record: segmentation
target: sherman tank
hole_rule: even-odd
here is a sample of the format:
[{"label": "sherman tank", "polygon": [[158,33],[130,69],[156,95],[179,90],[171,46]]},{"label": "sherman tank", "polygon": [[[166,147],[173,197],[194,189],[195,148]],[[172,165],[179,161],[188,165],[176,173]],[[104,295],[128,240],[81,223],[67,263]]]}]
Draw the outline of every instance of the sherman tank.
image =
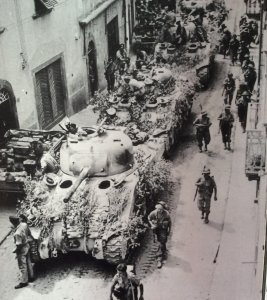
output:
[{"label": "sherman tank", "polygon": [[[36,262],[43,259],[48,259],[63,254],[75,251],[81,251],[91,255],[95,258],[107,261],[108,263],[115,264],[127,258],[133,246],[133,240],[130,241],[129,237],[132,224],[132,218],[135,213],[135,190],[138,178],[134,171],[140,166],[134,160],[132,140],[124,132],[124,127],[102,126],[79,129],[73,126],[70,131],[64,134],[58,134],[51,147],[44,151],[33,170],[28,171],[28,177],[24,180],[25,190],[25,197],[19,204],[18,212],[26,214],[34,239],[31,245],[31,251],[32,259]],[[134,226],[138,226],[141,217],[134,220]]]}]

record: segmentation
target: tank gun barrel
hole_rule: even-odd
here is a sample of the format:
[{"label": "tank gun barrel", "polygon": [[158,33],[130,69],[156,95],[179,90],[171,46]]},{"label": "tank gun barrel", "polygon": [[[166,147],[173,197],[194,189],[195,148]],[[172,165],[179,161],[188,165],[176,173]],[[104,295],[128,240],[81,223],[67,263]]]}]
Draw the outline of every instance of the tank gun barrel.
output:
[{"label": "tank gun barrel", "polygon": [[67,203],[70,199],[74,193],[78,188],[82,182],[89,174],[90,168],[84,168],[77,179],[74,183],[71,188],[65,196],[63,200],[64,203]]}]

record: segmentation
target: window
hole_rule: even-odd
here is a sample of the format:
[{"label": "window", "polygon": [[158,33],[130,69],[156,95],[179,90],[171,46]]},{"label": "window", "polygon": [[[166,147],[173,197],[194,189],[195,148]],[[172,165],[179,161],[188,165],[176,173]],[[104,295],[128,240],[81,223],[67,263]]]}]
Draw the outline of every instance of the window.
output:
[{"label": "window", "polygon": [[62,119],[65,115],[65,109],[64,105],[65,99],[65,92],[64,83],[61,72],[61,63],[60,59],[42,69],[35,74],[36,82],[36,90],[37,110],[41,129],[48,129],[52,127]]},{"label": "window", "polygon": [[50,13],[53,8],[57,3],[57,1],[55,0],[34,0],[35,6],[35,14],[33,16],[34,19],[44,15]]}]

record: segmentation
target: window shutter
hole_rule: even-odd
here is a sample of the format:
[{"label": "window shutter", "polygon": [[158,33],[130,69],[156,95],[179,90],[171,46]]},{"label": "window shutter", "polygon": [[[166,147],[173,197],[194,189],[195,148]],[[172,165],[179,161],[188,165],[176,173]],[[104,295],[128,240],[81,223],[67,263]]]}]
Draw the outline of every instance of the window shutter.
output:
[{"label": "window shutter", "polygon": [[65,115],[64,101],[65,99],[64,87],[61,72],[61,68],[60,59],[47,67],[36,73],[37,104],[37,110],[38,112],[40,125],[42,129],[48,129],[52,127],[62,119]]},{"label": "window shutter", "polygon": [[37,95],[37,107],[39,115],[40,123],[40,124],[42,128],[46,128],[53,120],[52,109],[52,107],[50,99],[49,86],[47,73],[46,69],[43,69],[36,74]]}]

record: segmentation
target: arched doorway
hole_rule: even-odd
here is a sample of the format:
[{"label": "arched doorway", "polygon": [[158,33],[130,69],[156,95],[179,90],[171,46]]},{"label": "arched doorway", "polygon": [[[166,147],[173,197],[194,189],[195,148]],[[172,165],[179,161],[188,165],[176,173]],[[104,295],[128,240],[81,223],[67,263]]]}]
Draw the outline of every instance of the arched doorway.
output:
[{"label": "arched doorway", "polygon": [[98,88],[98,82],[97,63],[97,59],[95,45],[93,41],[92,40],[89,42],[88,51],[88,72],[89,84],[92,97],[94,95]]},{"label": "arched doorway", "polygon": [[10,129],[14,129],[19,127],[17,116],[16,104],[15,103],[15,98],[11,84],[4,80],[0,80],[0,140],[2,140],[6,131]]}]

